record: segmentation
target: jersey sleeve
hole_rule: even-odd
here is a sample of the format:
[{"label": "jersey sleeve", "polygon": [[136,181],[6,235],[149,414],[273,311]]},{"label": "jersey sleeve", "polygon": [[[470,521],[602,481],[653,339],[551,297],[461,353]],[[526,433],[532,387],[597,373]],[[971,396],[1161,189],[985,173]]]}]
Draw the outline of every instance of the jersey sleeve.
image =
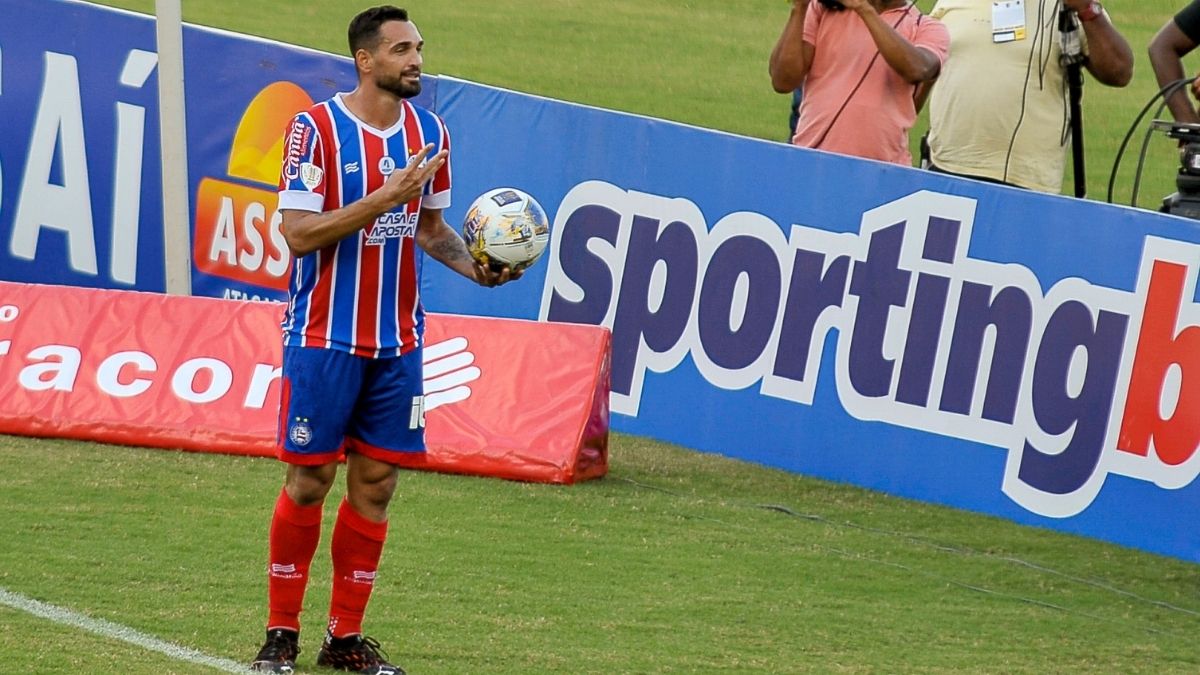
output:
[{"label": "jersey sleeve", "polygon": [[307,113],[302,113],[290,120],[284,140],[284,155],[279,185],[278,208],[316,212],[321,212],[324,208],[327,179],[325,149],[315,123]]},{"label": "jersey sleeve", "polygon": [[1174,21],[1183,33],[1194,43],[1200,43],[1200,0],[1195,0],[1175,15]]},{"label": "jersey sleeve", "polygon": [[[446,161],[424,188],[422,207],[432,209],[444,209],[449,207],[451,203],[451,187],[452,181],[451,154],[447,155]],[[435,151],[442,149],[450,151],[451,145],[449,132],[441,118],[437,117],[436,119],[440,137],[435,144]]]},{"label": "jersey sleeve", "polygon": [[808,6],[802,37],[802,41],[816,46],[818,37],[818,32],[826,11],[825,7],[818,2],[814,2]]}]

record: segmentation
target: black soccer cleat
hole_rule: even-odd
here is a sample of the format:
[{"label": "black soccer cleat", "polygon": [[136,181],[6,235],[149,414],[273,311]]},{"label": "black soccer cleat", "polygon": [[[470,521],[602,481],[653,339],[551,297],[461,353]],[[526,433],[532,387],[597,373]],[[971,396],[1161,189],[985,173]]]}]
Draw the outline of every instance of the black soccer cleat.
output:
[{"label": "black soccer cleat", "polygon": [[295,661],[300,651],[298,644],[298,632],[285,629],[273,629],[267,631],[266,640],[255,659],[250,665],[250,670],[254,672],[273,673],[291,675],[295,672]]},{"label": "black soccer cleat", "polygon": [[317,657],[317,665],[364,675],[405,675],[405,671],[398,666],[388,663],[385,655],[381,654],[379,641],[358,634],[337,639],[328,633]]}]

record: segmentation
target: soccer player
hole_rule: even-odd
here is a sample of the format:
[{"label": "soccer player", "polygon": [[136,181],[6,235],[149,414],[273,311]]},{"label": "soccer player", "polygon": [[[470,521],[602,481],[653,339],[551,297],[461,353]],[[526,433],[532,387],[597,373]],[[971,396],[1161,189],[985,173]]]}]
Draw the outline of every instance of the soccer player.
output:
[{"label": "soccer player", "polygon": [[295,258],[283,326],[283,377],[278,456],[288,464],[285,484],[275,505],[269,540],[267,640],[250,667],[259,672],[292,673],[298,652],[299,619],[311,561],[320,537],[323,502],[336,476],[339,462],[345,459],[347,494],[338,511],[331,538],[334,577],[327,632],[317,657],[318,665],[373,675],[403,673],[382,655],[375,640],[363,636],[362,624],[387,532],[387,508],[395,487],[398,457],[425,450],[422,372],[423,311],[418,292],[418,246],[433,258],[483,286],[497,286],[521,276],[505,267],[497,271],[473,261],[460,236],[444,221],[443,210],[451,201],[450,139],[442,119],[406,100],[420,93],[423,40],[405,10],[384,5],[361,12],[349,24],[348,37],[358,76],[357,89],[323,102],[294,117],[287,131],[279,195],[283,234]]}]

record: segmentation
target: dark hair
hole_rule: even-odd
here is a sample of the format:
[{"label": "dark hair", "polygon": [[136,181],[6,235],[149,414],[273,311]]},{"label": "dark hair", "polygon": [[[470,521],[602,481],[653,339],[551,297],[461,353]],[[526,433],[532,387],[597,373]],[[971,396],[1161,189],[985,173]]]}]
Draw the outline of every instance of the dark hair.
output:
[{"label": "dark hair", "polygon": [[361,12],[352,19],[348,28],[348,40],[351,57],[360,49],[372,50],[379,42],[379,33],[381,25],[389,21],[409,21],[408,12],[404,9],[389,5],[384,5],[367,9]]}]

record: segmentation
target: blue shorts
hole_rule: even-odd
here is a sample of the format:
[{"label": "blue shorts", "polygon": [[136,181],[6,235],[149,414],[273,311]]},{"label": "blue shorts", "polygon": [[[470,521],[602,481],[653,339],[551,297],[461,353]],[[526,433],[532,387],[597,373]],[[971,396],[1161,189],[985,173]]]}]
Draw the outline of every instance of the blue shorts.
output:
[{"label": "blue shorts", "polygon": [[347,452],[355,452],[389,463],[400,463],[403,456],[425,452],[422,351],[420,347],[401,356],[375,359],[323,348],[284,347],[282,370],[282,394],[276,456],[287,463],[314,466],[341,460]]}]

